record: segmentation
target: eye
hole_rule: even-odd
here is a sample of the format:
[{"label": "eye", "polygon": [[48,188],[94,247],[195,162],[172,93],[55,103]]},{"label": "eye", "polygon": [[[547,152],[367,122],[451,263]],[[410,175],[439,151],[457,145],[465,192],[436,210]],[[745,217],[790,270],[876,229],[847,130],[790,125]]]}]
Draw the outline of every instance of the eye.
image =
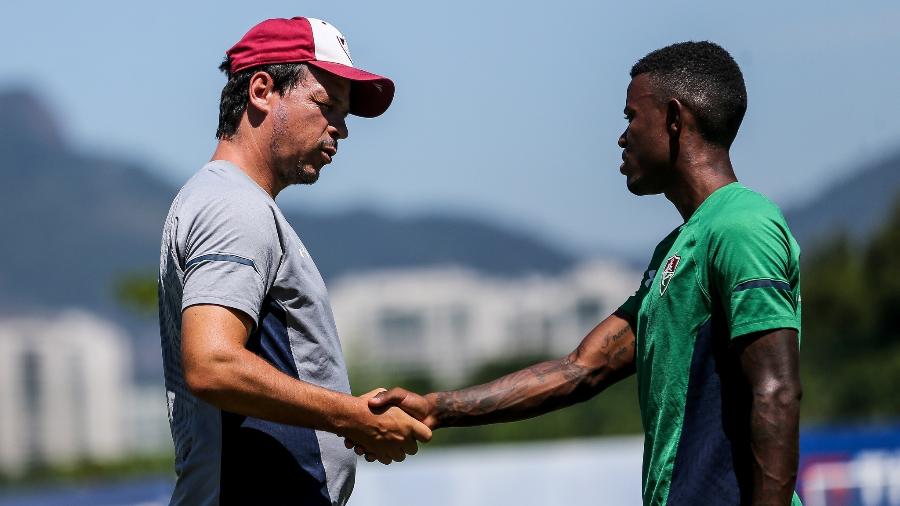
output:
[{"label": "eye", "polygon": [[316,101],[316,103],[323,112],[329,112],[334,108],[333,104],[331,104],[327,102],[320,101]]}]

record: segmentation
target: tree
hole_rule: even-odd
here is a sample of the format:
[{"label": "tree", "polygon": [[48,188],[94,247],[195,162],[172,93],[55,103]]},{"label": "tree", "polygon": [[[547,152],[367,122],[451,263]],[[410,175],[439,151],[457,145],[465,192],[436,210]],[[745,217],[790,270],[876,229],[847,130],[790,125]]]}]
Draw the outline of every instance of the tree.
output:
[{"label": "tree", "polygon": [[900,414],[900,404],[896,400],[895,388],[900,382],[900,255],[900,197],[884,225],[867,244],[855,246],[843,235],[839,235],[814,251],[804,263],[802,274],[803,314],[803,342],[801,348],[801,366],[805,391],[803,409],[805,418],[823,420],[896,417]]}]

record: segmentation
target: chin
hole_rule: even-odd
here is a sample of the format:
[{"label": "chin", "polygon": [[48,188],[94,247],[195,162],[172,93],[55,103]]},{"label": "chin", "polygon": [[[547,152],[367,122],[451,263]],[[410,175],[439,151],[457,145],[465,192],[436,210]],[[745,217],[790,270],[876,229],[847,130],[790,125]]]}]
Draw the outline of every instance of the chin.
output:
[{"label": "chin", "polygon": [[641,187],[641,181],[639,178],[629,177],[626,180],[626,186],[630,193],[639,196],[646,194]]},{"label": "chin", "polygon": [[629,177],[626,182],[626,185],[629,192],[637,196],[654,195],[663,193],[663,190],[655,188],[644,179],[636,177]]},{"label": "chin", "polygon": [[318,181],[321,169],[311,166],[303,166],[298,168],[295,174],[293,175],[291,184],[295,184],[310,185]]},{"label": "chin", "polygon": [[303,173],[299,179],[296,184],[311,185],[318,181],[319,177],[318,173],[313,174],[309,174]]}]

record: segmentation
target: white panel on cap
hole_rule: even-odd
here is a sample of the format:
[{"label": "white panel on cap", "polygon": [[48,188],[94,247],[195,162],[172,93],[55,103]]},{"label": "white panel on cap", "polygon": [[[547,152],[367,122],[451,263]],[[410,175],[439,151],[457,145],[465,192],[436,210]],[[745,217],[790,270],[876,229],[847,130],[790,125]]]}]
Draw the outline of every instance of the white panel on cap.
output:
[{"label": "white panel on cap", "polygon": [[315,55],[317,60],[337,63],[353,67],[348,46],[345,38],[334,26],[324,21],[313,18],[307,18],[312,28],[315,50]]}]

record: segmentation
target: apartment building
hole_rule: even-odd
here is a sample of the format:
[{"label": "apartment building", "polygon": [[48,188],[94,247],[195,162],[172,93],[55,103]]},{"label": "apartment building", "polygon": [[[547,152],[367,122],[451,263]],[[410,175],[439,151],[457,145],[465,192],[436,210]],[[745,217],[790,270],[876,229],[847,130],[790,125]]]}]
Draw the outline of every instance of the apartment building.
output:
[{"label": "apartment building", "polygon": [[350,367],[387,368],[399,373],[431,373],[440,381],[453,384],[486,362],[523,355],[560,355],[570,352],[586,333],[631,295],[640,281],[640,274],[615,262],[593,261],[581,265],[566,274],[556,277],[539,276],[513,279],[490,278],[462,268],[413,269],[364,273],[339,279],[330,290],[337,325]]},{"label": "apartment building", "polygon": [[122,456],[126,452],[128,444],[124,421],[126,404],[131,385],[130,370],[131,353],[128,341],[118,328],[90,314],[81,312],[64,312],[57,315],[0,319],[0,471],[14,474],[36,465],[69,463],[82,459],[104,460]]}]

